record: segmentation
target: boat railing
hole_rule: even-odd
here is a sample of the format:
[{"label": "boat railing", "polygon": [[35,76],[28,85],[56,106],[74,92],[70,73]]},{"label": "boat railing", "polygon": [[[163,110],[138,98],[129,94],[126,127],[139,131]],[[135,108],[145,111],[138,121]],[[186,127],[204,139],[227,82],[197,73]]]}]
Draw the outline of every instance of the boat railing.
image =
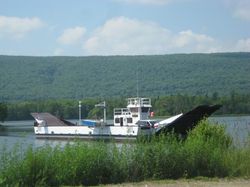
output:
[{"label": "boat railing", "polygon": [[128,101],[128,105],[151,105],[151,99],[149,98],[128,98],[127,101]]},{"label": "boat railing", "polygon": [[114,111],[114,115],[130,115],[130,111],[126,108],[115,108]]}]

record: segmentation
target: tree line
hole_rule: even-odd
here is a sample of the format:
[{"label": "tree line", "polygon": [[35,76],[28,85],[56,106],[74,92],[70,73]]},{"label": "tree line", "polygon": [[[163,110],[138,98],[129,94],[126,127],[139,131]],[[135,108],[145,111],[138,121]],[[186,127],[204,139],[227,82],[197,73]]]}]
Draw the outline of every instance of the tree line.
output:
[{"label": "tree line", "polygon": [[8,109],[7,110],[7,105],[4,103],[0,103],[0,122],[4,122],[7,117]]},{"label": "tree line", "polygon": [[[215,113],[219,115],[244,114],[250,114],[250,94],[240,94],[233,92],[227,96],[221,96],[216,92],[211,95],[194,96],[190,95],[184,95],[180,94],[176,95],[160,96],[152,98],[152,110],[155,114],[156,117],[173,115],[182,112],[186,112],[192,109],[197,106],[206,104],[210,105],[215,104],[220,104],[224,106]],[[0,104],[0,113],[1,117],[0,120],[6,119],[7,120],[28,120],[32,119],[30,112],[48,112],[59,117],[67,119],[77,119],[79,110],[78,105],[78,101],[71,99],[61,99],[59,100],[51,100],[29,101],[24,101],[4,104]],[[81,100],[82,104],[82,109],[81,107],[82,114],[82,118],[96,119],[102,117],[103,113],[102,109],[95,107],[96,104],[103,101],[103,99],[97,98],[87,98]],[[126,98],[120,97],[122,98],[106,98],[105,100],[107,104],[107,117],[112,120],[113,114],[113,109],[116,108],[126,107]],[[5,116],[4,118],[1,116]]]}]

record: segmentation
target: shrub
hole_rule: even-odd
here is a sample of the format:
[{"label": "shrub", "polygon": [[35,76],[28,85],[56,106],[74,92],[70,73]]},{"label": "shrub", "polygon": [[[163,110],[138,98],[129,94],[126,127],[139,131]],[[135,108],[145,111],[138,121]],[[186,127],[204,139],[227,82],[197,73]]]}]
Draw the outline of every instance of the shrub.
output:
[{"label": "shrub", "polygon": [[190,177],[198,176],[219,177],[224,177],[228,175],[228,169],[225,161],[227,153],[232,144],[232,140],[230,136],[225,133],[224,127],[217,125],[212,125],[205,121],[201,121],[197,127],[193,131],[189,131],[187,139],[184,146],[187,153],[187,161],[188,165],[187,170],[187,175]]}]

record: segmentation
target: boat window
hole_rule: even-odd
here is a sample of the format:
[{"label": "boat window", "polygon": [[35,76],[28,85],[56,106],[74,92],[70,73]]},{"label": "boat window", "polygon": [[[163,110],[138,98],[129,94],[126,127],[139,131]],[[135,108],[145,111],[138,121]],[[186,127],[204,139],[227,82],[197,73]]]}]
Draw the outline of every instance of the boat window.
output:
[{"label": "boat window", "polygon": [[120,118],[115,118],[115,123],[120,123]]},{"label": "boat window", "polygon": [[142,113],[143,111],[144,113],[149,111],[149,107],[142,107],[141,109]]},{"label": "boat window", "polygon": [[130,111],[133,113],[137,113],[138,112],[138,108],[130,108]]},{"label": "boat window", "polygon": [[132,118],[127,118],[127,123],[133,123],[133,122]]}]

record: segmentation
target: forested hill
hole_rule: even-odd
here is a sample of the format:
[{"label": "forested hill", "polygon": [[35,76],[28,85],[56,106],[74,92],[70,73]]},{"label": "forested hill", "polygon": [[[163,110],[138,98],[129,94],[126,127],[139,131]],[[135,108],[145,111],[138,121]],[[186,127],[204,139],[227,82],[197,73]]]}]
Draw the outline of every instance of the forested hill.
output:
[{"label": "forested hill", "polygon": [[221,95],[229,95],[232,91],[240,93],[250,93],[250,53],[216,53],[214,54],[182,54],[168,55],[146,56],[132,56],[66,57],[37,57],[15,56],[0,56],[0,101],[26,100],[56,98],[80,98],[91,97],[136,96],[137,92],[137,85],[139,85],[139,96],[154,96],[174,94],[182,94],[199,95],[212,94],[216,92]]}]

